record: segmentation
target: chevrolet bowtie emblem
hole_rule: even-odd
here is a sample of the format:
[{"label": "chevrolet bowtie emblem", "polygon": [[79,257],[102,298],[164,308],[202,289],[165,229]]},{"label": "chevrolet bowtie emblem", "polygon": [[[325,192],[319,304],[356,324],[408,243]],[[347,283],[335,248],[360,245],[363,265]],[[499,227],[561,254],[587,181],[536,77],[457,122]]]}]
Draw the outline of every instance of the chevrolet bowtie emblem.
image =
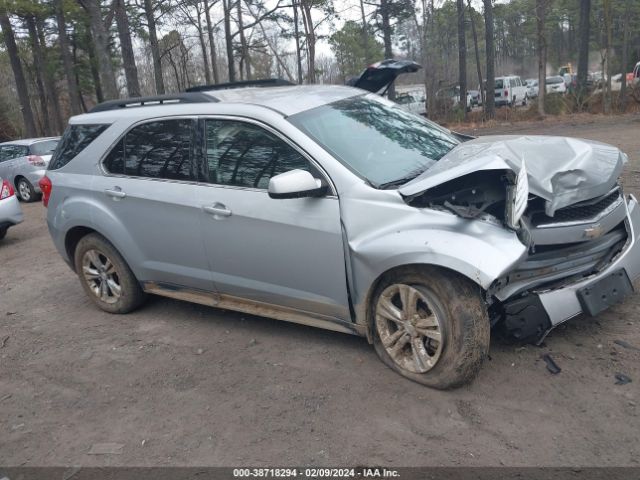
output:
[{"label": "chevrolet bowtie emblem", "polygon": [[603,229],[601,225],[597,224],[593,226],[585,229],[584,232],[584,238],[592,239],[600,237],[603,233]]}]

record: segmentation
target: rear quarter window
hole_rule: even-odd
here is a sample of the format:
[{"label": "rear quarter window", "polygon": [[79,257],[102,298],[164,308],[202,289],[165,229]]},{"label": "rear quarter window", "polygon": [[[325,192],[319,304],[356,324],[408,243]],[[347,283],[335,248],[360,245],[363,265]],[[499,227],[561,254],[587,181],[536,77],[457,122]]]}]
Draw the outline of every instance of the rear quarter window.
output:
[{"label": "rear quarter window", "polygon": [[74,158],[90,144],[103,132],[107,129],[109,125],[103,124],[91,124],[87,125],[70,125],[65,131],[54,153],[49,165],[49,170],[53,170],[61,168]]},{"label": "rear quarter window", "polygon": [[56,148],[59,140],[49,140],[46,141],[35,143],[30,146],[30,153],[33,155],[52,155]]}]

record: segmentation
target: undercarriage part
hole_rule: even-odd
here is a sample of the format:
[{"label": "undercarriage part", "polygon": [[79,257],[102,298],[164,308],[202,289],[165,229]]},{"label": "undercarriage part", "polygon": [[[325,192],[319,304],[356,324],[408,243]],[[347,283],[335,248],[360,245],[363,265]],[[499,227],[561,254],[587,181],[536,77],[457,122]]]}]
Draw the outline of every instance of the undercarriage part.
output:
[{"label": "undercarriage part", "polygon": [[544,337],[547,331],[551,329],[551,322],[538,296],[534,294],[530,294],[502,304],[502,321],[500,327],[507,336],[516,340],[527,342],[536,343]]}]

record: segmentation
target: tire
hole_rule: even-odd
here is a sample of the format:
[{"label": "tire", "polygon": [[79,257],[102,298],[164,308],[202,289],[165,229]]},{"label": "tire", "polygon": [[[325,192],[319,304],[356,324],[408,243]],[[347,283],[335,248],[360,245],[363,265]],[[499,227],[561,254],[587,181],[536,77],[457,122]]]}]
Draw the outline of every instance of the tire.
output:
[{"label": "tire", "polygon": [[16,188],[18,195],[22,201],[26,203],[30,203],[38,200],[38,195],[37,195],[33,186],[26,178],[20,177],[16,184]]},{"label": "tire", "polygon": [[6,228],[0,228],[0,240],[4,239],[7,233],[8,229],[8,227],[4,227]]},{"label": "tire", "polygon": [[525,95],[524,100],[523,98],[522,106],[525,106],[525,108],[528,104],[528,95]]},{"label": "tire", "polygon": [[85,236],[79,241],[74,253],[74,264],[82,286],[89,298],[101,309],[107,312],[117,314],[123,314],[133,311],[143,303],[146,297],[138,281],[124,259],[110,242],[100,235],[94,233]]},{"label": "tire", "polygon": [[[375,350],[384,363],[399,374],[418,383],[438,389],[455,388],[470,382],[477,374],[489,352],[490,336],[490,324],[486,307],[479,288],[469,280],[455,273],[434,267],[412,267],[395,271],[384,277],[374,292],[369,310],[369,319],[372,330]],[[402,306],[402,297],[408,298],[407,305],[417,306],[407,309]],[[414,311],[413,320],[405,320]]]}]

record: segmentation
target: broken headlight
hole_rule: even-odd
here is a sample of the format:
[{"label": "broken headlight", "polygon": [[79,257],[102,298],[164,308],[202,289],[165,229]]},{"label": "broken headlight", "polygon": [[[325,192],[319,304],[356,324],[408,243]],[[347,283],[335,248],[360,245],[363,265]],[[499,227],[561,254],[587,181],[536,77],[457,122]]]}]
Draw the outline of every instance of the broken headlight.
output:
[{"label": "broken headlight", "polygon": [[505,217],[505,222],[510,228],[517,229],[522,216],[527,207],[529,192],[527,175],[525,162],[523,160],[522,166],[516,176],[514,184],[507,186],[507,195]]}]

